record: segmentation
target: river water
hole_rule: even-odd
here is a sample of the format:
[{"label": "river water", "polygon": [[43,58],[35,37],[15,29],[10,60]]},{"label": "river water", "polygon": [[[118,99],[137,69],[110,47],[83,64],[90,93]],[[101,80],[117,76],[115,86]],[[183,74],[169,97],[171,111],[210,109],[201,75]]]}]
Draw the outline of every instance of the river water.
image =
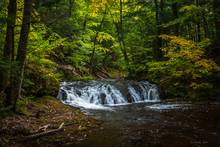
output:
[{"label": "river water", "polygon": [[99,120],[103,121],[103,122],[100,128],[92,134],[85,140],[79,143],[77,146],[94,147],[149,147],[193,147],[220,147],[220,103],[211,103],[203,102],[205,103],[189,104],[170,104],[165,103],[155,104],[135,104],[123,106],[119,106],[115,107],[110,111],[96,110],[83,110],[86,114]]},{"label": "river water", "polygon": [[80,81],[72,82],[62,82],[58,98],[64,103],[76,107],[80,107],[83,112],[92,117],[103,122],[100,127],[84,140],[77,143],[73,143],[74,146],[91,147],[192,147],[220,147],[220,103],[216,102],[208,102],[192,103],[180,102],[176,103],[160,102],[158,89],[155,85],[145,81],[138,82],[132,81],[126,81],[107,80],[103,81],[94,81],[84,82]]}]

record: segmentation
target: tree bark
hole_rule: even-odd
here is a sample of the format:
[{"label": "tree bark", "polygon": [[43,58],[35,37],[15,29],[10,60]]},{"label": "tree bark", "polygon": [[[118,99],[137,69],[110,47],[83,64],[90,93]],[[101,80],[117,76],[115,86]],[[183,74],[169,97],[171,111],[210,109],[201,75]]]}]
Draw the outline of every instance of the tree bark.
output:
[{"label": "tree bark", "polygon": [[74,3],[73,0],[69,0],[69,17],[73,16],[72,15],[73,3]]},{"label": "tree bark", "polygon": [[19,43],[17,56],[16,60],[18,64],[17,73],[17,74],[13,76],[11,86],[11,93],[10,98],[11,96],[11,102],[8,104],[13,106],[13,111],[16,111],[16,104],[18,97],[19,99],[20,94],[23,77],[24,67],[26,56],[27,45],[28,41],[28,37],[30,29],[31,16],[32,6],[33,0],[24,0],[24,8],[23,17],[22,26],[20,34],[20,38]]},{"label": "tree bark", "polygon": [[205,38],[209,38],[210,37],[209,26],[207,20],[206,15],[203,11],[202,16],[203,25],[205,36]]},{"label": "tree bark", "polygon": [[[174,19],[178,19],[179,18],[178,11],[178,3],[176,2],[175,1],[172,5],[172,10]],[[174,29],[174,34],[177,36],[179,36],[179,24],[177,24],[179,23],[175,24]]]},{"label": "tree bark", "polygon": [[219,48],[220,48],[220,4],[219,0],[214,0],[213,3],[214,14],[215,16],[214,20],[215,22],[214,21],[215,25],[216,33],[215,46]]},{"label": "tree bark", "polygon": [[108,9],[109,12],[111,16],[116,29],[116,31],[118,38],[119,46],[120,44],[120,49],[123,55],[124,60],[127,70],[129,73],[130,75],[131,70],[129,66],[129,62],[130,62],[128,57],[125,43],[124,38],[123,23],[123,4],[122,0],[120,0],[120,9],[119,7],[120,15],[119,22],[114,21],[114,18],[112,14],[110,9]]},{"label": "tree bark", "polygon": [[[197,40],[196,38],[197,42],[201,42],[201,29],[200,20],[198,19],[196,23],[197,37],[196,35]],[[201,6],[200,5],[199,0],[196,0],[195,2],[197,7]],[[201,16],[197,15],[198,18]]]},{"label": "tree bark", "polygon": [[215,31],[214,40],[213,47],[211,53],[212,58],[214,58],[215,62],[220,65],[220,5],[219,0],[213,0],[213,5],[214,17]]},{"label": "tree bark", "polygon": [[[8,10],[7,27],[5,42],[3,54],[3,59],[6,64],[10,65],[12,60],[13,60],[14,56],[14,29],[16,21],[16,18],[17,4],[16,0],[11,0],[9,1]],[[10,68],[6,68],[0,72],[0,76],[2,80],[0,83],[0,93],[2,92],[6,89],[10,82],[9,83],[10,77]]]},{"label": "tree bark", "polygon": [[123,23],[123,4],[122,0],[120,0],[120,19],[119,23],[118,28],[119,41],[121,49],[123,54],[126,67],[128,72],[130,72],[129,61],[128,57],[125,43],[124,38]]},{"label": "tree bark", "polygon": [[162,59],[162,53],[161,49],[160,49],[162,45],[162,41],[160,37],[159,37],[161,34],[161,27],[160,29],[161,21],[161,17],[160,15],[162,14],[160,14],[163,9],[162,8],[163,1],[161,1],[160,6],[160,11],[159,9],[158,0],[154,0],[155,7],[156,13],[155,12],[156,30],[156,34],[155,38],[153,42],[153,52],[154,58],[157,62],[158,61]]},{"label": "tree bark", "polygon": [[94,74],[95,72],[95,66],[94,68],[95,60],[95,54],[96,50],[97,38],[99,34],[100,30],[101,31],[103,24],[104,23],[107,12],[107,7],[106,5],[105,12],[104,13],[98,29],[96,32],[96,34],[93,41],[93,47],[91,56],[90,61],[90,73]]}]

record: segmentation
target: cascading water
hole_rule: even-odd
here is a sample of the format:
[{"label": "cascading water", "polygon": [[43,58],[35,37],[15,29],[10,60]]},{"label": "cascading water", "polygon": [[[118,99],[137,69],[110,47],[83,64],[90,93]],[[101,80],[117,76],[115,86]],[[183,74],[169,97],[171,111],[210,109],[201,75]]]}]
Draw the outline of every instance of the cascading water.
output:
[{"label": "cascading water", "polygon": [[104,106],[111,106],[127,104],[131,103],[146,102],[155,102],[159,101],[159,93],[156,85],[150,83],[146,81],[142,81],[138,82],[136,81],[120,80],[94,80],[92,81],[82,81],[66,82],[62,82],[61,85],[58,95],[58,98],[63,102],[70,105],[74,106],[87,108],[92,109],[101,109],[106,107]]}]

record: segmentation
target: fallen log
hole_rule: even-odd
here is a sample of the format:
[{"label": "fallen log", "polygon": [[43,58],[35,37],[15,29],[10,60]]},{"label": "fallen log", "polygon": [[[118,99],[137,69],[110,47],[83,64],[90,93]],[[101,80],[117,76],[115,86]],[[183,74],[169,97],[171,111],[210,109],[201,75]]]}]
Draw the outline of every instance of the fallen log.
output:
[{"label": "fallen log", "polygon": [[52,126],[49,124],[46,125],[41,127],[39,127],[39,129],[30,133],[29,136],[31,133],[31,135],[43,132],[47,132],[45,131],[49,128],[48,127]]},{"label": "fallen log", "polygon": [[53,134],[64,130],[63,125],[64,127],[64,122],[62,123],[61,124],[57,129],[49,130],[44,132],[38,133],[23,137],[21,140],[24,141],[30,139],[34,139],[45,136]]}]

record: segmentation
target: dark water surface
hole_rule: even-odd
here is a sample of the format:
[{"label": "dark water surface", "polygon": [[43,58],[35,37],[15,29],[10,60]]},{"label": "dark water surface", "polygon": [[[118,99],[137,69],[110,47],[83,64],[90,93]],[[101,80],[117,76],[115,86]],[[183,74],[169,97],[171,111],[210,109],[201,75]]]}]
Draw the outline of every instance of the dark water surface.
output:
[{"label": "dark water surface", "polygon": [[155,147],[214,147],[220,147],[220,103],[200,103],[195,104],[176,104],[136,104],[121,106],[113,107],[112,111],[98,110],[85,110],[86,113],[99,120],[104,121],[100,128],[92,134],[85,140],[76,145],[78,146],[93,147],[146,147],[150,146]]}]

